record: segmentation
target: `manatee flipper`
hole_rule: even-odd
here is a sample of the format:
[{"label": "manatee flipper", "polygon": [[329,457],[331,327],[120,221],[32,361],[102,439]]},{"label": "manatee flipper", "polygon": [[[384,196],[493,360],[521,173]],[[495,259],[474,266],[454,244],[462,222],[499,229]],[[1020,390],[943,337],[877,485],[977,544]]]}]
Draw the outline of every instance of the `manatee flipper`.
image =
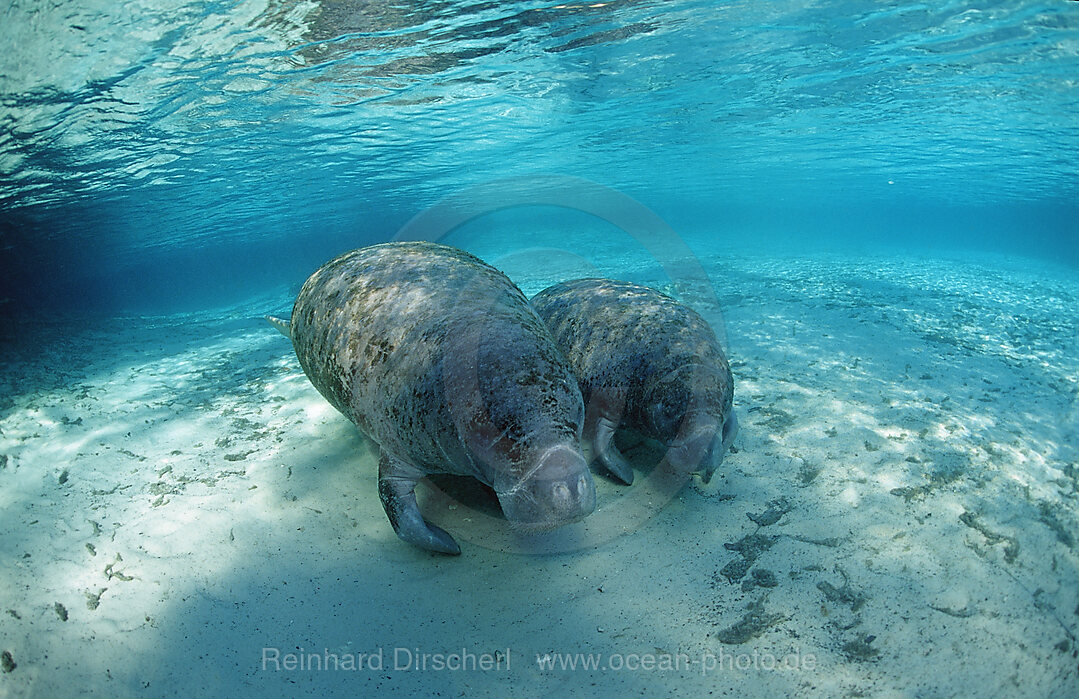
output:
[{"label": "manatee flipper", "polygon": [[614,444],[614,436],[617,426],[616,422],[600,414],[596,420],[592,442],[596,457],[606,470],[626,485],[632,484],[634,476],[631,466]]},{"label": "manatee flipper", "polygon": [[740,426],[733,409],[724,424],[722,432],[722,454],[726,454],[732,446],[733,442],[739,431]]},{"label": "manatee flipper", "polygon": [[291,339],[291,331],[290,322],[286,320],[272,316],[266,314],[265,319],[281,332],[282,334]]},{"label": "manatee flipper", "polygon": [[707,462],[699,472],[703,483],[708,484],[715,472],[722,463],[733,442],[739,431],[739,424],[733,410],[724,423],[719,438],[719,448],[714,447]]},{"label": "manatee flipper", "polygon": [[426,474],[406,462],[383,451],[380,456],[378,482],[379,496],[390,522],[398,537],[407,542],[428,550],[453,555],[461,554],[460,547],[446,531],[425,521],[421,516],[414,492],[416,484]]}]

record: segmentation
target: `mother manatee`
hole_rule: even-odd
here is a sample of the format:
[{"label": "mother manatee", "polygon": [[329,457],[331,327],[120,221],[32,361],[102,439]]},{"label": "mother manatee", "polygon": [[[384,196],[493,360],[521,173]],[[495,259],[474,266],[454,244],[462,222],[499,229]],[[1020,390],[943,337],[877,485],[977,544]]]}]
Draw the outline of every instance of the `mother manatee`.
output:
[{"label": "mother manatee", "polygon": [[380,446],[378,482],[380,499],[399,538],[432,551],[457,554],[461,549],[447,532],[422,520],[413,491],[418,481],[430,472],[472,476],[492,487],[509,522],[526,529],[551,528],[581,519],[595,508],[595,488],[580,450],[583,404],[577,383],[543,323],[514,284],[499,271],[463,251],[433,243],[411,242],[375,245],[349,252],[323,265],[304,284],[294,304],[290,324],[270,319],[291,337],[301,366],[320,393]]}]

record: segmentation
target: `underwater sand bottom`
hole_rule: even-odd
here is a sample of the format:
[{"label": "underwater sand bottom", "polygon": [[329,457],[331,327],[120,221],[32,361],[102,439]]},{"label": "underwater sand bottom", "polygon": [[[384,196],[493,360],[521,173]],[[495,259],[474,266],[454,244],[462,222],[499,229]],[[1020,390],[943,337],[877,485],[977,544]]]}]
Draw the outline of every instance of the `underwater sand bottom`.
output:
[{"label": "underwater sand bottom", "polygon": [[218,314],[120,319],[89,328],[68,324],[14,326],[0,382],[0,652],[0,696],[221,696],[408,691],[501,696],[579,690],[611,696],[665,689],[677,694],[1079,695],[1079,597],[1076,318],[1079,284],[1049,269],[911,258],[702,259],[720,293],[735,378],[741,432],[721,471],[708,486],[694,480],[672,496],[652,485],[643,466],[630,489],[600,480],[600,513],[537,543],[509,532],[489,509],[426,492],[425,508],[463,544],[460,558],[437,557],[397,541],[377,500],[374,448],[309,385],[285,340],[256,317],[265,307]]}]

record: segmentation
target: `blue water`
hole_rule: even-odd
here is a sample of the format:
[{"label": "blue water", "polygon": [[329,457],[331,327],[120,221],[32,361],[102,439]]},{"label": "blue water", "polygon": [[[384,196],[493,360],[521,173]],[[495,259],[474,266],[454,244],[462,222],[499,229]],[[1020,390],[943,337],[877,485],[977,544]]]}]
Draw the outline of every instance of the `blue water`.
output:
[{"label": "blue water", "polygon": [[5,311],[136,310],[202,306],[239,299],[282,279],[303,276],[333,253],[392,236],[411,217],[466,186],[541,172],[580,177],[623,192],[655,212],[681,235],[739,249],[794,242],[813,249],[885,242],[914,249],[996,249],[1078,263],[1076,222],[1079,218],[1079,4],[1061,1],[904,3],[808,2],[383,3],[171,2],[108,3],[85,0],[71,3],[12,2],[0,14],[0,220]]},{"label": "blue water", "polygon": [[[477,2],[86,0],[11,0],[0,9],[0,696],[533,696],[548,691],[585,696],[1079,696],[1079,273],[1079,2],[1060,0]],[[712,483],[650,490],[648,445],[620,444],[640,475],[629,489],[597,476],[597,512],[555,532],[547,549],[520,540],[476,490],[459,501],[421,483],[421,510],[463,544],[460,558],[435,557],[397,540],[377,497],[377,448],[310,386],[289,343],[261,319],[286,314],[305,278],[334,255],[372,242],[430,238],[467,249],[504,271],[528,296],[567,277],[608,276],[656,287],[695,307],[711,324],[731,360],[740,433]],[[384,654],[385,668],[327,672],[266,666],[267,648],[282,653]],[[392,667],[395,652],[490,654],[497,668],[461,672]],[[542,657],[596,652],[600,666],[576,671],[544,667]],[[794,656],[814,662],[777,670],[761,662]]]}]

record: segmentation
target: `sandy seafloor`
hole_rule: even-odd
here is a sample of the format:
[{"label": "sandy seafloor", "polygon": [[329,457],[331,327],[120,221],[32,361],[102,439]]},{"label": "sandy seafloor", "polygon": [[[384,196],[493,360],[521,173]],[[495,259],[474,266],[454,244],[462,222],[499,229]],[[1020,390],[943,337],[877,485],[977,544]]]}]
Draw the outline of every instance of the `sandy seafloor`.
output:
[{"label": "sandy seafloor", "polygon": [[[462,504],[441,511],[441,520],[463,546],[460,558],[431,555],[397,541],[377,500],[374,448],[307,383],[287,341],[257,316],[289,307],[288,291],[236,308],[193,315],[20,323],[5,327],[0,380],[0,650],[5,651],[0,696],[293,696],[413,691],[447,696],[589,694],[932,696],[1079,696],[1079,625],[1078,280],[1052,265],[1000,258],[773,256],[701,256],[720,297],[736,384],[740,434],[720,473],[708,486],[694,480],[669,502],[628,499],[648,478],[625,490],[601,479],[598,524],[560,554],[528,555],[513,551],[497,521]],[[382,654],[382,668],[286,670],[262,663],[269,647],[284,654]],[[540,669],[536,655],[593,653],[600,669]],[[490,670],[437,670],[435,655],[465,652],[498,664]],[[508,257],[502,266],[530,293],[559,276],[555,265],[526,274]],[[663,285],[628,262],[622,277]],[[416,669],[420,653],[431,655],[428,669]]]}]

